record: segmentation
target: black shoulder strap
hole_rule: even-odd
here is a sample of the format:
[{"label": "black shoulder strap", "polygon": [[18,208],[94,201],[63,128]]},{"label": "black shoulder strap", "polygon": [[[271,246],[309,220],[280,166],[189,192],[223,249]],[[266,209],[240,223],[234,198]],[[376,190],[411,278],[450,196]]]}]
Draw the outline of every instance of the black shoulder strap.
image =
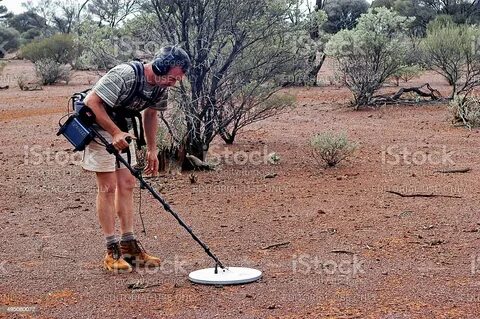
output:
[{"label": "black shoulder strap", "polygon": [[124,106],[130,105],[133,100],[136,96],[143,96],[143,91],[145,79],[144,74],[144,67],[142,62],[136,61],[132,61],[126,64],[130,65],[134,70],[135,74],[135,80],[134,84],[129,93],[127,97],[122,103],[123,107]]}]

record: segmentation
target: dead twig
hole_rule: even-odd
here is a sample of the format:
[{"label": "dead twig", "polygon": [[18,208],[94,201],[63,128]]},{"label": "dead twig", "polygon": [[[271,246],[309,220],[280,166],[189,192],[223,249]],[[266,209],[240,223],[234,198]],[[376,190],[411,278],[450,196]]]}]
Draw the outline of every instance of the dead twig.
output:
[{"label": "dead twig", "polygon": [[51,255],[51,257],[61,258],[64,259],[68,259],[73,261],[77,261],[73,258],[68,256],[56,255]]},{"label": "dead twig", "polygon": [[354,253],[350,251],[342,250],[333,250],[329,252],[332,253],[343,254],[354,255]]},{"label": "dead twig", "polygon": [[65,211],[71,209],[75,209],[83,207],[81,205],[77,205],[75,206],[68,206],[60,210],[58,213],[61,213]]},{"label": "dead twig", "polygon": [[455,169],[441,170],[437,170],[434,172],[439,173],[446,173],[444,174],[453,173],[466,173],[470,171],[472,169],[470,168],[462,168],[460,169]]},{"label": "dead twig", "polygon": [[266,250],[279,247],[289,245],[290,243],[289,241],[287,242],[278,243],[267,246],[263,248],[262,249],[262,250]]},{"label": "dead twig", "polygon": [[432,194],[403,194],[398,192],[392,191],[385,191],[388,193],[394,194],[403,197],[424,197],[431,198],[436,197],[455,198],[462,198],[461,196],[451,195]]}]

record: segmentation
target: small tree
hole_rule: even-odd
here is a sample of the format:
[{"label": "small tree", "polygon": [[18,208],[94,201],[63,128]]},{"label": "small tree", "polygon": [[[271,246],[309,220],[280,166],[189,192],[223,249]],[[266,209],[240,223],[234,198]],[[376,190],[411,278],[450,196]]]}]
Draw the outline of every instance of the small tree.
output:
[{"label": "small tree", "polygon": [[395,85],[399,87],[400,81],[401,80],[405,81],[403,82],[408,82],[413,79],[419,76],[423,70],[419,65],[407,65],[403,66],[394,73],[392,77],[395,81]]},{"label": "small tree", "polygon": [[324,26],[325,31],[332,33],[336,33],[343,29],[351,29],[355,27],[357,20],[360,16],[368,11],[369,5],[366,0],[338,0],[334,1],[329,1],[325,4],[324,9],[328,16],[328,20]]},{"label": "small tree", "polygon": [[6,54],[12,50],[16,50],[18,48],[19,44],[19,40],[20,36],[19,32],[15,30],[16,29],[1,27],[0,25],[0,58],[3,58]]},{"label": "small tree", "polygon": [[480,45],[478,42],[480,38],[480,28],[475,26],[459,25],[443,20],[442,23],[436,23],[429,28],[426,38],[423,43],[426,57],[426,63],[434,70],[445,78],[452,87],[450,98],[462,94],[467,95],[471,93],[475,87],[480,86]]},{"label": "small tree", "polygon": [[370,103],[375,93],[387,79],[397,72],[405,63],[405,57],[410,46],[407,34],[408,26],[412,19],[400,16],[396,13],[385,8],[370,9],[371,10],[360,18],[357,27],[352,30],[343,30],[333,36],[327,45],[327,53],[336,59],[339,71],[345,80],[346,84],[353,94],[354,98],[354,104],[356,108]]},{"label": "small tree", "polygon": [[[225,122],[218,117],[231,105],[242,106],[242,92],[248,92],[247,88],[255,90],[250,95],[255,103],[262,102],[258,97],[269,96],[263,92],[292,67],[288,65],[300,57],[295,54],[295,35],[305,31],[303,25],[297,26],[288,22],[291,1],[281,0],[264,1],[252,0],[237,1],[229,0],[196,1],[191,0],[151,0],[151,9],[155,14],[154,27],[149,31],[156,36],[159,42],[180,43],[192,59],[192,67],[179,90],[181,97],[177,100],[184,114],[187,127],[187,135],[184,141],[187,152],[203,161],[210,144],[214,138],[223,129],[217,125]],[[146,25],[151,25],[150,17],[145,15]],[[267,58],[263,52],[267,51],[271,54]],[[193,168],[186,165],[184,169]]]},{"label": "small tree", "polygon": [[75,69],[109,69],[120,63],[130,60],[134,57],[134,51],[123,40],[124,33],[122,29],[118,29],[107,26],[100,27],[89,22],[85,22],[80,24],[75,40],[76,47],[82,48],[81,53],[75,62]]},{"label": "small tree", "polygon": [[28,44],[21,48],[21,56],[33,62],[40,60],[49,59],[61,64],[71,64],[78,54],[77,49],[74,44],[73,38],[71,35],[63,34],[57,34],[49,38],[38,40]]},{"label": "small tree", "polygon": [[[4,5],[0,5],[0,21],[2,21],[9,18],[13,15],[12,13],[8,12],[8,10]],[[0,0],[0,4],[2,1],[3,0]]]}]

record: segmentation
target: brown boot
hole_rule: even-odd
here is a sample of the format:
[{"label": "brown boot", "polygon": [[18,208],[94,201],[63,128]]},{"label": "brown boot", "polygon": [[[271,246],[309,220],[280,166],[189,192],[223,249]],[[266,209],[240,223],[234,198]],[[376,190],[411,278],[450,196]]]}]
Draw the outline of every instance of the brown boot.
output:
[{"label": "brown boot", "polygon": [[132,267],[126,262],[122,256],[120,247],[118,242],[107,247],[107,253],[103,260],[104,268],[110,272],[119,273],[128,273],[133,271]]},{"label": "brown boot", "polygon": [[123,241],[120,242],[121,252],[126,262],[133,266],[159,267],[161,263],[160,259],[151,255],[147,254],[145,250],[138,240],[133,239],[135,240]]}]

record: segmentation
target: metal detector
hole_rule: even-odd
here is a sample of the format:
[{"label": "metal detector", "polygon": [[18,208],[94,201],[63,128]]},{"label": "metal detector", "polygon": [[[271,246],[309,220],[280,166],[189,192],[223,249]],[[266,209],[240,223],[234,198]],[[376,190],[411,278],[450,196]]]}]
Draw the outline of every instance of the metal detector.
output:
[{"label": "metal detector", "polygon": [[[194,234],[192,230],[171,207],[152,186],[147,183],[141,175],[141,171],[133,168],[121,155],[118,150],[101,135],[93,125],[90,129],[99,140],[105,145],[108,152],[114,155],[119,162],[123,164],[140,183],[140,187],[147,189],[152,195],[156,199],[162,204],[164,209],[172,215],[177,221],[206,252],[208,256],[215,261],[215,267],[194,271],[189,274],[189,280],[195,283],[211,285],[226,285],[250,283],[256,281],[262,277],[262,272],[256,269],[241,267],[226,267],[202,240]],[[131,139],[127,138],[127,142],[131,143]]]}]

